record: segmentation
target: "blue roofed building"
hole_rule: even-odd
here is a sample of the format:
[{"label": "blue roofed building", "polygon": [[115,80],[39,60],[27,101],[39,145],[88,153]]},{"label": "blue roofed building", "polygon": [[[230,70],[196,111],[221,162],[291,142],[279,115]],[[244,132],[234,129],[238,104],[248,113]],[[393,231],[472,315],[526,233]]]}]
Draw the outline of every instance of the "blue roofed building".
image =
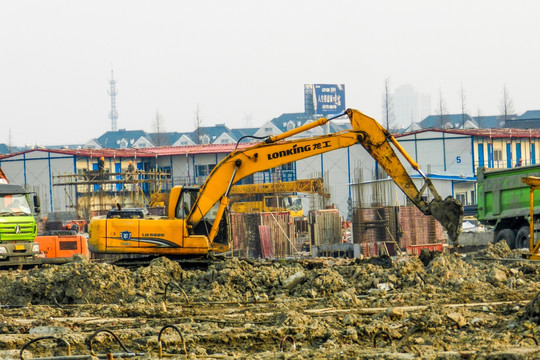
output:
[{"label": "blue roofed building", "polygon": [[456,114],[434,115],[430,115],[423,120],[417,123],[413,123],[408,127],[402,130],[392,131],[394,133],[404,133],[426,129],[489,129],[512,128],[527,128],[527,124],[533,128],[539,128],[540,124],[533,127],[535,120],[540,120],[540,111],[529,111],[521,116],[511,115],[509,119],[505,122],[504,118],[500,115],[482,116],[471,117],[469,114]]},{"label": "blue roofed building", "polygon": [[252,137],[252,135],[253,137],[258,129],[256,128],[241,128],[237,129],[231,129],[231,131],[233,135],[237,140],[237,141],[246,142],[250,142],[254,140]]},{"label": "blue roofed building", "polygon": [[0,154],[9,154],[11,152],[9,146],[4,143],[0,143]]},{"label": "blue roofed building", "polygon": [[443,115],[430,115],[420,122],[420,127],[423,129],[433,128],[438,129],[467,129],[478,128],[478,124],[467,114],[445,114]]},{"label": "blue roofed building", "polygon": [[190,146],[195,145],[197,144],[196,140],[196,136],[192,135],[194,134],[190,132],[188,133],[177,133],[177,135],[174,139],[172,136],[170,139],[171,141],[170,142],[171,146]]},{"label": "blue roofed building", "polygon": [[149,134],[142,130],[129,130],[121,129],[117,131],[108,131],[99,137],[91,140],[86,143],[83,147],[90,149],[115,149],[138,148],[154,147]]},{"label": "blue roofed building", "polygon": [[255,132],[255,136],[262,137],[280,134],[288,130],[294,129],[315,118],[313,115],[308,115],[304,113],[287,113],[281,115],[266,122]]},{"label": "blue roofed building", "polygon": [[[312,115],[305,113],[285,113],[265,123],[255,132],[255,136],[261,137],[281,134],[287,131],[294,129],[321,118],[319,115]],[[318,127],[302,133],[301,137],[321,135],[325,133],[334,132],[350,128],[350,124],[348,121],[344,122],[340,122],[337,120],[328,122],[324,127]]]},{"label": "blue roofed building", "polygon": [[507,128],[532,129],[540,129],[540,110],[529,110],[519,116],[510,118],[506,122],[504,127]]},{"label": "blue roofed building", "polygon": [[473,117],[474,121],[478,124],[478,128],[483,129],[493,129],[504,128],[505,126],[505,121],[503,117],[499,115],[493,115],[491,116],[481,116]]},{"label": "blue roofed building", "polygon": [[186,137],[189,137],[193,142],[193,144],[228,144],[236,142],[234,138],[230,129],[224,124],[216,124],[215,126],[211,126],[201,127],[190,133],[185,133]]}]

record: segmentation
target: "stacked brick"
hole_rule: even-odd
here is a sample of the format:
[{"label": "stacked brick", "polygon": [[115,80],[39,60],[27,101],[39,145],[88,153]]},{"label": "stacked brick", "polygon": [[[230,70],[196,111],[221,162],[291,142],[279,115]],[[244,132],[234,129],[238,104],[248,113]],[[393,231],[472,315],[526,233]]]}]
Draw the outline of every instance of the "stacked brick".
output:
[{"label": "stacked brick", "polygon": [[377,208],[362,208],[354,209],[353,216],[353,237],[355,243],[392,242],[398,238],[399,228],[398,219],[396,215],[397,208],[393,207],[379,207]]},{"label": "stacked brick", "polygon": [[446,238],[442,226],[433,217],[424,215],[420,210],[413,206],[408,206],[394,207],[388,206],[386,207],[358,208],[354,209],[353,216],[353,237],[355,243],[368,244],[375,244],[363,248],[364,255],[371,257],[373,252],[381,252],[382,243],[385,243],[386,247],[392,247],[394,242],[398,243],[400,248],[403,249],[410,245],[446,243]]},{"label": "stacked brick", "polygon": [[420,210],[413,206],[402,206],[400,209],[400,220],[402,235],[400,242],[400,246],[404,248],[409,245],[431,244],[440,243],[446,243],[446,238],[443,229],[440,223],[436,221],[433,217],[424,215]]}]

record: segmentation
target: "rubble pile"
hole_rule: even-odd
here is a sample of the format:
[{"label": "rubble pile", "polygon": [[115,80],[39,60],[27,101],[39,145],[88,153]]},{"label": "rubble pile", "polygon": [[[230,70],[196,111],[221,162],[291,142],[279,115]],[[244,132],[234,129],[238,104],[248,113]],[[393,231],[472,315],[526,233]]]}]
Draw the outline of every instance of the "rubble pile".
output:
[{"label": "rubble pile", "polygon": [[[0,303],[3,307],[0,319],[0,356],[14,354],[27,342],[45,334],[68,338],[75,354],[88,354],[88,340],[97,330],[107,329],[115,333],[128,348],[141,353],[141,358],[157,358],[158,335],[165,325],[172,325],[182,334],[188,358],[306,359],[311,358],[403,358],[420,356],[424,358],[460,358],[464,356],[483,358],[539,358],[540,348],[535,343],[540,336],[540,263],[522,260],[519,252],[512,251],[502,242],[475,253],[434,253],[422,258],[411,256],[392,258],[350,259],[332,258],[259,261],[232,258],[214,261],[205,269],[185,270],[180,263],[164,258],[154,259],[149,266],[132,269],[80,259],[72,263],[35,269],[0,272]],[[166,331],[165,351],[183,358],[182,338],[170,328]],[[111,336],[99,333],[94,340],[100,351],[122,351]],[[26,351],[36,357],[62,352],[61,347],[48,346],[41,348],[37,345]]]}]

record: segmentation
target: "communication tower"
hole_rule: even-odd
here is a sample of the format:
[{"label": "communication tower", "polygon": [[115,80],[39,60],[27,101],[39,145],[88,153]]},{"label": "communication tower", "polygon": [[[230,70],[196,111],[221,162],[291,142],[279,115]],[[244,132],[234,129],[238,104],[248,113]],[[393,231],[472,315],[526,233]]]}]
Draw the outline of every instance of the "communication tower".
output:
[{"label": "communication tower", "polygon": [[116,80],[114,80],[114,73],[111,69],[111,78],[109,82],[110,87],[109,92],[109,94],[111,98],[111,109],[109,115],[109,117],[111,121],[111,130],[116,132],[118,128],[117,125],[118,113],[116,109],[116,97],[117,93],[116,86]]}]

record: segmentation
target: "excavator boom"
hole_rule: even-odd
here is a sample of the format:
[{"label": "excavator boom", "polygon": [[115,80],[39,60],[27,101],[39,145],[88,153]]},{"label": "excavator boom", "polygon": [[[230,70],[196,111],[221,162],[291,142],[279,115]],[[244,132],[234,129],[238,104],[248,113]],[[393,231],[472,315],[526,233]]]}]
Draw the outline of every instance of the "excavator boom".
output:
[{"label": "excavator boom", "polygon": [[[463,206],[451,196],[443,201],[429,179],[420,171],[418,166],[399,145],[387,130],[382,127],[378,122],[356,110],[348,109],[346,113],[351,123],[352,129],[320,136],[286,140],[293,136],[317,126],[324,125],[329,119],[323,118],[279,135],[270,137],[265,141],[247,148],[234,151],[215,166],[202,187],[196,200],[186,220],[189,228],[194,228],[220,199],[222,206],[226,206],[221,197],[228,197],[231,186],[249,175],[295,161],[360,143],[380,165],[400,188],[423,213],[434,216],[447,231],[451,240],[457,242],[463,214]],[[424,179],[425,183],[419,191],[392,147],[390,143],[398,144],[398,149]],[[430,190],[434,199],[428,204],[423,196],[426,189]],[[216,217],[215,221],[220,222],[220,218]]]}]

